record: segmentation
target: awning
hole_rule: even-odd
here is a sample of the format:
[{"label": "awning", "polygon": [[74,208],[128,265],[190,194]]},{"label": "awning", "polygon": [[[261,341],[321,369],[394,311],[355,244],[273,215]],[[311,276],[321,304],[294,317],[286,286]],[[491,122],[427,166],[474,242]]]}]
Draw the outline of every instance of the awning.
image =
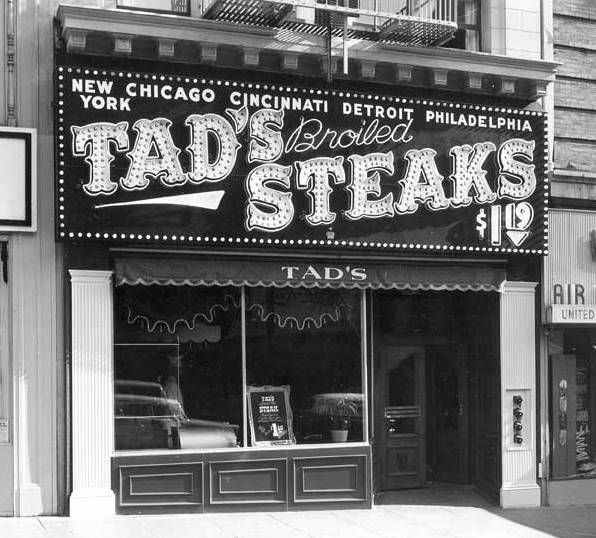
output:
[{"label": "awning", "polygon": [[263,258],[252,259],[216,257],[212,258],[172,256],[158,258],[138,256],[134,257],[120,257],[115,260],[115,285],[232,286],[264,287],[378,289],[421,290],[499,291],[506,278],[505,268],[480,263],[446,262],[370,262],[341,259],[328,261],[303,259]]}]

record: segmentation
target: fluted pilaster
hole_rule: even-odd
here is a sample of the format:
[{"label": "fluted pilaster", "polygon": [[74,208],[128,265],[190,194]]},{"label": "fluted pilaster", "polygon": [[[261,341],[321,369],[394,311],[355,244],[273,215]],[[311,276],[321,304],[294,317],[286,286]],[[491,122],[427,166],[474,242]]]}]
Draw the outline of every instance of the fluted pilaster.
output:
[{"label": "fluted pilaster", "polygon": [[70,499],[70,516],[111,515],[115,512],[114,496],[110,486],[110,460],[113,449],[113,320],[111,271],[93,271],[71,270],[72,342],[72,470],[73,489]]},{"label": "fluted pilaster", "polygon": [[[536,382],[535,288],[536,284],[527,282],[506,282],[501,297],[500,319],[501,363],[502,469],[501,506],[506,507],[540,506],[540,489],[536,481]],[[514,397],[522,397],[521,409],[523,413],[521,420],[523,427],[520,433],[521,443],[516,443],[514,439]]]}]

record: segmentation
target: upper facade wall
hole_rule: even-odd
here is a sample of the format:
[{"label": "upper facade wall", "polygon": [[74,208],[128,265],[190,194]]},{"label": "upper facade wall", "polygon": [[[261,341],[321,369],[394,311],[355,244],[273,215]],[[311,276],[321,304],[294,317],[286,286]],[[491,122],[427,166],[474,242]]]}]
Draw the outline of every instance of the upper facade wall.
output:
[{"label": "upper facade wall", "polygon": [[[542,15],[541,0],[480,0],[479,5],[479,18],[481,25],[481,42],[478,49],[492,54],[527,59],[540,59],[542,55]],[[119,3],[122,8],[126,5],[151,5],[151,1],[119,0],[65,0],[56,4],[67,4],[108,9],[115,9]],[[398,11],[405,4],[407,0],[359,0],[360,8],[370,10],[376,5],[379,11],[388,12]],[[199,17],[216,0],[188,0],[190,4],[190,17]],[[297,19],[311,23],[314,19],[313,11],[299,6],[295,12]],[[350,20],[349,25],[361,29],[373,22],[372,17],[364,15]],[[460,18],[466,19],[467,15],[460,12]],[[564,3],[580,3],[568,0]],[[312,0],[313,5],[317,0]]]},{"label": "upper facade wall", "polygon": [[596,3],[592,0],[554,0],[554,60],[562,64],[558,69],[555,91],[555,171],[562,171],[569,174],[588,175],[596,173],[596,129],[594,125],[596,118],[596,32]]},{"label": "upper facade wall", "polygon": [[[122,0],[119,5],[134,6],[138,11],[117,10],[118,0],[81,0],[60,5],[57,14],[62,41],[68,53],[163,60],[176,63],[205,64],[277,73],[293,76],[297,74],[331,78],[336,74],[341,78],[392,85],[421,87],[430,92],[447,90],[469,93],[473,102],[481,95],[490,96],[493,104],[513,99],[516,106],[537,106],[534,101],[546,94],[547,85],[554,79],[554,64],[544,61],[542,25],[544,17],[541,0],[477,0],[473,2],[458,0],[436,0],[419,4],[435,6],[432,13],[420,13],[409,19],[396,22],[389,14],[399,14],[406,0],[379,0],[380,16],[363,13],[358,17],[348,17],[349,36],[344,42],[340,26],[336,27],[331,43],[331,65],[328,61],[328,48],[325,26],[313,7],[298,7],[289,13],[286,19],[271,22],[271,26],[262,26],[262,19],[248,23],[246,12],[217,4],[218,0],[189,0],[189,17],[139,11],[141,7],[164,5],[162,0]],[[360,0],[360,8],[369,9],[376,4],[371,0]],[[450,25],[456,22],[460,29],[450,41]],[[447,15],[456,12],[455,22]],[[442,25],[435,21],[444,14]]]}]

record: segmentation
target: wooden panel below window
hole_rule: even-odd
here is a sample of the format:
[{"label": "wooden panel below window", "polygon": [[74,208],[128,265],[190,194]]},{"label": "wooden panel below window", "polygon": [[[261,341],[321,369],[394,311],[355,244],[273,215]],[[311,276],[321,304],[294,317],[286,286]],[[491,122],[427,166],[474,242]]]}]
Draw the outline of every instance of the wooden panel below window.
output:
[{"label": "wooden panel below window", "polygon": [[258,510],[272,511],[292,509],[315,509],[320,506],[332,507],[334,502],[339,506],[354,508],[366,508],[371,506],[370,447],[328,446],[330,447],[304,448],[268,448],[261,450],[240,450],[200,453],[173,451],[151,454],[118,454],[113,459],[113,489],[117,499],[117,511],[122,514],[151,513],[212,512]]},{"label": "wooden panel below window", "polygon": [[120,480],[119,503],[121,507],[146,506],[161,506],[168,505],[173,506],[202,505],[202,463],[188,463],[172,464],[124,465],[120,466],[119,471]]},{"label": "wooden panel below window", "polygon": [[366,501],[366,456],[323,457],[293,458],[294,502],[301,503],[327,501]]},{"label": "wooden panel below window", "polygon": [[210,504],[267,503],[286,503],[286,459],[277,459],[275,460],[238,461],[219,461],[209,463],[210,499]]}]

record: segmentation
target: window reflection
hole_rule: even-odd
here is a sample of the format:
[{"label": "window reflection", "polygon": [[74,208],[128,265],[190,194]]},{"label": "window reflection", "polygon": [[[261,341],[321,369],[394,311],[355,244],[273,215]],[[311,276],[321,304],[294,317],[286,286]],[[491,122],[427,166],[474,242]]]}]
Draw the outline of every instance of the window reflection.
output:
[{"label": "window reflection", "polygon": [[[197,449],[241,446],[247,424],[243,416],[241,289],[232,287],[184,286],[139,286],[118,286],[115,291],[115,344],[114,351],[115,433],[116,450],[149,449]],[[361,359],[360,292],[348,290],[246,288],[246,364],[247,386],[289,386],[288,430],[292,431],[290,442],[311,443],[358,441],[363,439],[363,408]]]},{"label": "window reflection", "polygon": [[290,389],[290,401],[294,417],[293,428],[297,443],[320,443],[363,440],[360,329],[360,292],[344,290],[254,288],[247,290],[247,376],[249,385],[288,385]]},{"label": "window reflection", "polygon": [[116,289],[115,296],[116,317],[114,363],[115,383],[115,434],[117,450],[234,447],[242,438],[242,403],[240,301],[238,289],[183,286],[123,286]]}]

